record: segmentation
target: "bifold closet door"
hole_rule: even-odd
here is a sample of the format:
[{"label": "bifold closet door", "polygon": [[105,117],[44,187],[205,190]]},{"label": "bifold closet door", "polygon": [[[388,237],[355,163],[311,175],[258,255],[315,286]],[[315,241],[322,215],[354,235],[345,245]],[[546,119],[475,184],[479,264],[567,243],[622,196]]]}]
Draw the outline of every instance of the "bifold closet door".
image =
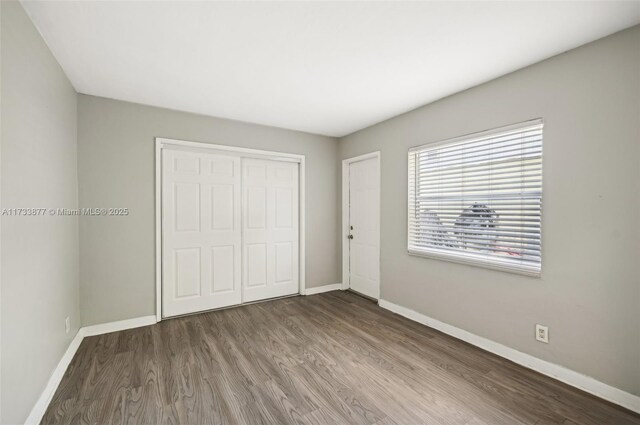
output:
[{"label": "bifold closet door", "polygon": [[247,302],[299,293],[299,195],[298,191],[299,177],[299,163],[252,159],[242,159],[243,225],[243,271],[242,284],[243,290],[242,301]]},{"label": "bifold closet door", "polygon": [[240,158],[217,154],[163,149],[162,157],[162,313],[166,317],[212,309],[241,303],[241,191]]}]

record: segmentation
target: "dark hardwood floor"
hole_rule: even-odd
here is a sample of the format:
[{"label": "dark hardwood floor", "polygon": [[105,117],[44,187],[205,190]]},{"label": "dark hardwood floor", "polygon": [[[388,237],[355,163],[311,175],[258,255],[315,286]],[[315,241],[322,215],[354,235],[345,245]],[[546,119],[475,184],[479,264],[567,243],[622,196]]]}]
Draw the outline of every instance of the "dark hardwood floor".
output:
[{"label": "dark hardwood floor", "polygon": [[560,424],[569,425],[640,424],[640,416],[636,415],[436,331],[393,314],[354,294],[337,291],[318,295],[277,300],[164,321],[152,326],[87,338],[82,343],[41,422],[47,424],[261,424],[472,424]]}]

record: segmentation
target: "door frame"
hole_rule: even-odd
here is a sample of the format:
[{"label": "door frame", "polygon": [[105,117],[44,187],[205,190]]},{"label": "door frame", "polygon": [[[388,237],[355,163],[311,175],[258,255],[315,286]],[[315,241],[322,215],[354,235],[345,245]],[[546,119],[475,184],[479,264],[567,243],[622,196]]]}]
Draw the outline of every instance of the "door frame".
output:
[{"label": "door frame", "polygon": [[[378,195],[379,203],[378,208],[380,212],[381,200],[381,152],[377,151],[342,160],[342,228],[341,232],[342,242],[342,290],[350,289],[349,258],[349,241],[348,236],[350,232],[349,225],[349,215],[350,211],[349,206],[350,170],[350,165],[353,163],[374,158],[377,159],[377,164],[379,173],[378,190]],[[381,214],[379,214],[379,219],[378,226],[379,230],[378,245],[378,257],[380,257],[380,232]],[[378,293],[380,298],[381,283],[379,277],[379,284]]]},{"label": "door frame", "polygon": [[155,258],[156,294],[155,313],[157,322],[163,321],[162,314],[162,149],[173,147],[196,151],[204,149],[237,154],[241,157],[273,160],[299,163],[299,293],[304,296],[306,292],[305,273],[305,155],[263,150],[202,142],[198,142],[175,139],[156,137],[155,142]]}]

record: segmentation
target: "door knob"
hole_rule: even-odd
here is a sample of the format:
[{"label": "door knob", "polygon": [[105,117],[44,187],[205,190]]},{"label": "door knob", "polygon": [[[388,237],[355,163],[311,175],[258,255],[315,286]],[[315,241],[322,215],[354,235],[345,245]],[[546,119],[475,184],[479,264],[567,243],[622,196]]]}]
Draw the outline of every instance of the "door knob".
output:
[{"label": "door knob", "polygon": [[351,235],[348,235],[348,239],[353,239],[354,238],[353,235],[349,234]]}]

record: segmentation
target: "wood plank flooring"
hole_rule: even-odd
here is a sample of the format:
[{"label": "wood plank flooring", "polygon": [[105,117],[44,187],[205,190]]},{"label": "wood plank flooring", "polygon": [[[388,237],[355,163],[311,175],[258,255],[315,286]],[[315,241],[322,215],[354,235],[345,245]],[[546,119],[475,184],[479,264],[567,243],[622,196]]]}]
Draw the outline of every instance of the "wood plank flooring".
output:
[{"label": "wood plank flooring", "polygon": [[593,397],[429,328],[395,315],[354,294],[337,291],[318,295],[277,300],[164,321],[152,326],[87,338],[82,343],[63,379],[43,419],[44,424],[324,424],[396,425],[412,424],[473,425],[522,424],[573,425],[640,424],[640,416]]}]

